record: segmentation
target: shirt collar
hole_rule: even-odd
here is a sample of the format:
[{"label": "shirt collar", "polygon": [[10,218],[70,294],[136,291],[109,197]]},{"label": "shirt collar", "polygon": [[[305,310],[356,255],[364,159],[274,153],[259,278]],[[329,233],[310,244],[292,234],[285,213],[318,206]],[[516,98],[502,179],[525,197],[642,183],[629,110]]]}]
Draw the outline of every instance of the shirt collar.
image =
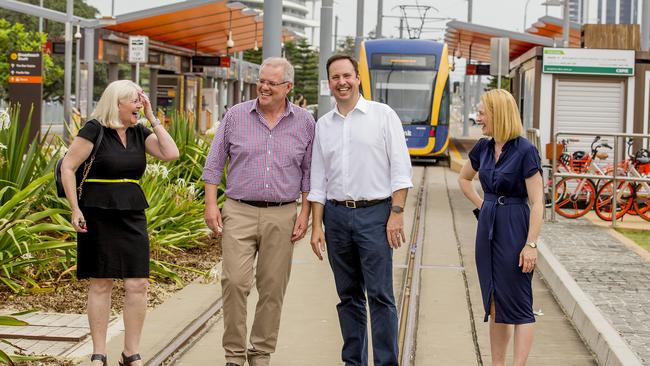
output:
[{"label": "shirt collar", "polygon": [[[348,114],[348,115],[354,111],[354,110],[358,110],[366,115],[370,106],[370,105],[369,101],[364,98],[363,95],[360,94],[359,98],[355,106]],[[342,117],[344,116],[339,112],[338,108],[338,104],[336,104],[334,109],[335,113]]]},{"label": "shirt collar", "polygon": [[[296,106],[287,99],[289,98],[285,98],[285,110],[283,114],[283,117],[290,115],[288,114],[294,114],[295,116],[295,110]],[[249,110],[249,114],[255,111],[261,114],[262,112],[260,108],[259,107],[259,101],[257,97],[252,104],[251,102],[251,106]]]}]

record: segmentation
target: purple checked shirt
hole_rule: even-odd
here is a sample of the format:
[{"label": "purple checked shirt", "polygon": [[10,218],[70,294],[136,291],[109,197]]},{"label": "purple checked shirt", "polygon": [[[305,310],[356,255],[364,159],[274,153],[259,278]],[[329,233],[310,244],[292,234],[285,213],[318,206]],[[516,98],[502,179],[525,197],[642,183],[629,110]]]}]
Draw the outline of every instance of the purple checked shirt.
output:
[{"label": "purple checked shirt", "polygon": [[226,162],[230,158],[228,165],[226,195],[232,199],[274,202],[287,202],[296,200],[300,192],[310,192],[310,170],[315,121],[309,112],[287,101],[287,108],[277,124],[270,130],[257,103],[257,98],[233,106],[225,115],[212,143],[205,165],[202,177],[206,183],[219,185]]}]

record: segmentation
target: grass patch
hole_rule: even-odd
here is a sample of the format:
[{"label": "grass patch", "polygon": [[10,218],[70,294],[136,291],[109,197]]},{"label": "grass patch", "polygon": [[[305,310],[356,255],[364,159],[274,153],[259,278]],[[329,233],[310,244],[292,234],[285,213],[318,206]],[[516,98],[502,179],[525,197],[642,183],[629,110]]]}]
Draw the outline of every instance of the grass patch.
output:
[{"label": "grass patch", "polygon": [[630,239],[643,248],[650,253],[650,230],[641,230],[619,229],[617,228],[616,230]]}]

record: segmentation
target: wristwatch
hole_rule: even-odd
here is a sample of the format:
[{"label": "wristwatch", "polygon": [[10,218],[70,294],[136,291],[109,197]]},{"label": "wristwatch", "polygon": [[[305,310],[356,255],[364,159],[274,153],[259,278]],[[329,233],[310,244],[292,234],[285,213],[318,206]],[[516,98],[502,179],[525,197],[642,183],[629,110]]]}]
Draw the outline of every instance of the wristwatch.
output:
[{"label": "wristwatch", "polygon": [[391,211],[397,213],[403,213],[404,211],[403,207],[395,205],[391,206]]},{"label": "wristwatch", "polygon": [[532,248],[537,248],[537,243],[533,242],[527,242],[526,245],[530,246]]}]

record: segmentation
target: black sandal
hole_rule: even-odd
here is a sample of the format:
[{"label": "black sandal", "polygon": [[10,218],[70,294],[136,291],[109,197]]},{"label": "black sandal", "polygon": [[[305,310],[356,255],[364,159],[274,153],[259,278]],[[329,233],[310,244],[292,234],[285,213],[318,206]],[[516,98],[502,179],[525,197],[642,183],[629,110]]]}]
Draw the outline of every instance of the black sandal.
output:
[{"label": "black sandal", "polygon": [[103,365],[103,366],[107,366],[107,359],[106,355],[102,354],[92,354],[91,357],[91,363],[94,361],[98,360],[102,361]]},{"label": "black sandal", "polygon": [[123,358],[118,362],[119,366],[129,366],[134,362],[138,360],[141,360],[141,356],[137,353],[132,355],[128,357],[122,352],[121,357]]}]

